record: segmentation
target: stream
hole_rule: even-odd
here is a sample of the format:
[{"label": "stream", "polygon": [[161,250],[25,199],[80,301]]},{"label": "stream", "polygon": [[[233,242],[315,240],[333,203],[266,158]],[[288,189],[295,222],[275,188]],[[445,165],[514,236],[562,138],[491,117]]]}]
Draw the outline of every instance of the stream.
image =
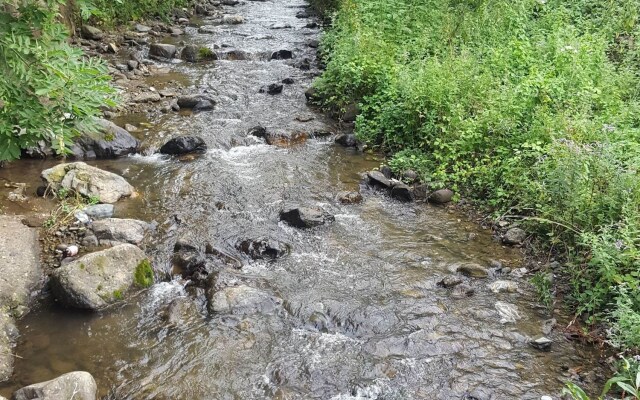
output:
[{"label": "stream", "polygon": [[[194,93],[210,93],[218,102],[214,110],[195,114],[169,113],[150,121],[143,114],[120,117],[115,123],[152,123],[138,135],[147,149],[142,155],[89,163],[124,176],[138,191],[140,196],[117,203],[116,216],[157,222],[158,228],[147,250],[162,281],[114,309],[94,314],[64,309],[45,297],[36,309],[19,322],[20,336],[13,379],[0,384],[0,394],[8,396],[17,388],[75,370],[88,370],[96,379],[101,397],[112,399],[537,399],[546,394],[558,399],[570,368],[596,365],[596,350],[566,341],[558,328],[548,335],[554,342],[550,352],[541,352],[528,345],[530,339],[542,336],[546,313],[540,309],[526,280],[519,280],[519,293],[494,293],[486,287],[496,279],[462,279],[475,290],[473,296],[459,296],[436,284],[466,261],[488,266],[492,259],[514,268],[521,267],[520,251],[503,247],[473,221],[447,208],[418,203],[400,203],[380,193],[360,186],[361,173],[379,167],[384,158],[335,145],[331,137],[314,137],[292,146],[273,146],[247,134],[248,129],[260,124],[275,132],[338,132],[342,127],[306,104],[304,93],[319,72],[315,66],[316,49],[307,45],[320,37],[321,29],[306,27],[310,19],[295,17],[307,4],[302,0],[246,1],[224,11],[244,16],[244,24],[216,26],[215,33],[201,34],[190,27],[188,42],[213,49],[221,59],[213,64],[177,64],[167,77],[152,77],[147,82],[160,90],[171,79],[188,83]],[[200,242],[212,242],[240,259],[237,241],[260,237],[291,244],[291,255],[272,261],[243,259],[243,268],[220,272],[219,281],[260,289],[279,300],[272,309],[249,313],[208,313],[204,290],[186,286],[180,278],[171,278],[171,256],[176,239],[186,236]],[[279,222],[278,213],[288,203],[322,207],[336,217],[334,223],[311,230],[299,230]],[[188,162],[152,153],[170,138],[186,134],[204,137],[210,150]],[[37,186],[40,172],[56,161],[25,160],[0,170],[3,179]],[[183,296],[193,303],[179,324],[168,324],[162,316],[168,303]],[[362,191],[363,203],[345,206],[335,199],[339,191]],[[511,322],[504,321],[498,310],[504,302],[518,307],[519,318]],[[293,78],[280,95],[258,93],[261,87]],[[271,53],[283,49],[293,51],[293,60],[268,60]],[[307,58],[312,61],[310,70],[300,69],[298,63]]]}]

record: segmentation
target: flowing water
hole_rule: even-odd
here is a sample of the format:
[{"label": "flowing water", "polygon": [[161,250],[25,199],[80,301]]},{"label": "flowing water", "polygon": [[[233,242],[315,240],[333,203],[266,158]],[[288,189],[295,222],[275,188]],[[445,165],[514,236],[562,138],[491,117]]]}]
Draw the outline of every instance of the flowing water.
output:
[{"label": "flowing water", "polygon": [[[224,11],[245,16],[245,24],[217,26],[215,34],[199,34],[192,28],[188,41],[215,49],[223,60],[207,65],[177,65],[174,76],[191,83],[191,92],[212,94],[218,102],[215,110],[194,115],[170,114],[149,121],[143,116],[130,116],[119,122],[153,122],[153,126],[140,134],[150,153],[170,137],[183,134],[202,135],[211,150],[188,163],[154,154],[92,164],[122,174],[138,189],[140,197],[117,204],[117,216],[158,221],[157,233],[146,249],[160,275],[170,275],[173,243],[184,234],[201,243],[212,242],[236,256],[235,243],[246,238],[266,237],[291,244],[291,255],[271,262],[245,260],[242,269],[221,272],[219,280],[258,288],[281,300],[270,310],[244,314],[208,313],[203,290],[185,287],[179,278],[159,283],[115,309],[93,314],[62,309],[45,298],[38,309],[19,322],[21,334],[14,378],[0,385],[0,394],[8,395],[16,388],[75,370],[87,370],[96,378],[101,396],[123,399],[539,399],[542,395],[559,395],[568,368],[593,364],[595,353],[564,340],[561,333],[552,333],[552,351],[544,353],[529,347],[527,338],[541,336],[543,316],[524,282],[518,294],[494,294],[486,287],[493,279],[467,281],[476,291],[472,297],[457,297],[436,283],[460,263],[499,260],[519,268],[517,252],[503,248],[473,222],[445,209],[421,204],[400,203],[363,187],[364,203],[344,206],[334,199],[339,191],[359,189],[360,173],[378,166],[382,159],[335,146],[329,138],[313,138],[292,147],[269,146],[245,133],[257,123],[283,133],[340,130],[335,123],[305,105],[304,92],[318,70],[303,71],[296,66],[303,58],[315,59],[315,51],[307,42],[318,38],[319,30],[305,27],[309,20],[295,17],[307,5],[301,0],[248,1]],[[291,201],[303,205],[319,205],[336,216],[334,224],[303,232],[278,222],[278,210]],[[27,175],[33,184],[50,161],[21,161],[1,171],[3,179],[23,182]],[[169,324],[161,317],[168,303],[183,296],[196,304],[180,324]],[[258,93],[260,87],[292,77],[295,82],[277,96]],[[516,305],[521,317],[514,322],[502,321],[498,310],[503,302]],[[293,50],[294,59],[267,61],[271,52],[282,49]],[[243,51],[242,61],[227,56],[231,50]],[[290,28],[272,29],[274,24],[288,24]],[[170,80],[155,78],[154,86]]]}]

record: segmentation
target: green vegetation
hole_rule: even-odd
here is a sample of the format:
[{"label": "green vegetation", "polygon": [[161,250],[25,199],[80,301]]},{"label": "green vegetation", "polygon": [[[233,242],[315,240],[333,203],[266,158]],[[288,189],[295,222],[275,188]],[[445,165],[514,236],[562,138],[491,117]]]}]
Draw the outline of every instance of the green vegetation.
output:
[{"label": "green vegetation", "polygon": [[112,294],[112,297],[116,300],[122,300],[124,297],[123,292],[120,290],[114,290]]},{"label": "green vegetation", "polygon": [[72,138],[82,131],[96,130],[91,118],[98,115],[102,105],[114,105],[113,90],[110,86],[105,64],[97,59],[86,59],[80,49],[74,48],[67,43],[68,33],[66,27],[58,21],[58,7],[60,2],[55,0],[40,1],[16,1],[17,4],[3,3],[0,7],[0,71],[2,75],[0,82],[0,161],[18,158],[22,149],[32,146],[39,141],[49,142],[57,153],[64,154]]},{"label": "green vegetation", "polygon": [[[618,371],[616,375],[607,381],[600,396],[596,399],[601,400],[605,399],[605,395],[613,391],[622,391],[622,399],[640,399],[640,364],[635,360],[623,359],[618,367]],[[590,397],[586,394],[584,390],[574,383],[569,382],[563,391],[563,395],[568,395],[575,400],[590,400]]]},{"label": "green vegetation", "polygon": [[174,10],[191,6],[193,0],[84,0],[79,3],[82,19],[95,19],[107,24],[125,23],[130,21],[134,21],[151,18],[156,18],[168,20]]},{"label": "green vegetation", "polygon": [[206,47],[200,47],[198,50],[198,59],[201,60],[210,60],[215,59],[215,53],[210,49]]},{"label": "green vegetation", "polygon": [[134,283],[138,286],[142,288],[146,288],[151,286],[154,282],[154,275],[152,265],[148,259],[143,259],[137,266],[134,273]]},{"label": "green vegetation", "polygon": [[397,173],[410,168],[432,189],[449,187],[495,215],[521,221],[538,237],[547,251],[565,259],[564,281],[569,282],[571,303],[588,324],[603,321],[611,323],[610,343],[625,348],[640,346],[640,226],[640,44],[640,3],[636,0],[427,0],[418,2],[407,0],[341,0],[331,29],[324,38],[322,50],[328,68],[315,85],[323,106],[337,113],[355,102],[361,111],[356,122],[356,135],[374,148],[393,154],[390,165]]}]

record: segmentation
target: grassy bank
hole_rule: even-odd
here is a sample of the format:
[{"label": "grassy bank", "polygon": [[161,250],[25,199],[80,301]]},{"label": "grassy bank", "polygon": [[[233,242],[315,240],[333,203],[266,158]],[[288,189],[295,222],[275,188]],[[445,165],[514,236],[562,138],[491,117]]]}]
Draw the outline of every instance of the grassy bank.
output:
[{"label": "grassy bank", "polygon": [[640,112],[640,3],[635,0],[507,0],[340,0],[334,24],[322,43],[328,67],[316,85],[326,107],[337,111],[357,102],[361,111],[355,126],[358,137],[372,146],[393,154],[390,164],[398,173],[410,168],[418,172],[422,180],[434,189],[449,187],[497,215],[505,215],[524,224],[545,250],[566,260],[562,272],[570,286],[570,303],[587,323],[606,322],[610,329],[607,336],[613,345],[628,349],[640,347]]}]

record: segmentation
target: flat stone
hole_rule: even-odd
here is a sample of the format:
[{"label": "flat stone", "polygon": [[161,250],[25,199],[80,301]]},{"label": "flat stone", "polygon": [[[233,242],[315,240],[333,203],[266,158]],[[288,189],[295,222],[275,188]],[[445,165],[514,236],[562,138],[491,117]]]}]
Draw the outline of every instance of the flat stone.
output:
[{"label": "flat stone", "polygon": [[540,337],[536,339],[529,342],[530,345],[536,349],[540,350],[541,351],[549,351],[553,341],[549,339],[546,337]]},{"label": "flat stone", "polygon": [[281,211],[279,216],[281,221],[285,222],[289,225],[297,228],[306,229],[315,227],[334,221],[335,217],[322,209],[318,207],[295,207],[287,209]]},{"label": "flat stone", "polygon": [[37,286],[42,276],[42,272],[39,260],[39,246],[37,230],[26,226],[20,221],[24,218],[20,216],[0,216],[0,309],[4,309],[21,315],[20,309],[28,305],[30,298],[30,294]]},{"label": "flat stone", "polygon": [[136,245],[140,245],[144,239],[149,226],[146,222],[133,219],[106,218],[95,221],[90,227],[98,241],[99,245],[104,246],[113,246],[122,243],[128,243]]},{"label": "flat stone", "polygon": [[488,270],[480,265],[473,263],[467,263],[459,266],[456,271],[464,275],[475,278],[486,278],[488,275]]},{"label": "flat stone", "polygon": [[382,172],[378,171],[368,171],[367,175],[371,183],[375,185],[382,186],[383,188],[387,188],[391,187],[391,182]]},{"label": "flat stone", "polygon": [[99,204],[97,205],[88,206],[83,210],[86,215],[94,219],[110,218],[113,216],[115,207],[111,204]]}]

